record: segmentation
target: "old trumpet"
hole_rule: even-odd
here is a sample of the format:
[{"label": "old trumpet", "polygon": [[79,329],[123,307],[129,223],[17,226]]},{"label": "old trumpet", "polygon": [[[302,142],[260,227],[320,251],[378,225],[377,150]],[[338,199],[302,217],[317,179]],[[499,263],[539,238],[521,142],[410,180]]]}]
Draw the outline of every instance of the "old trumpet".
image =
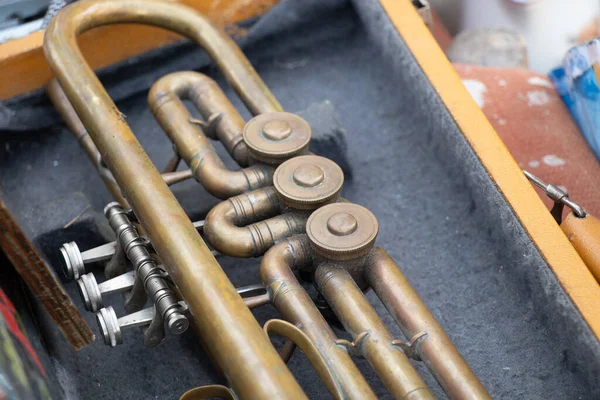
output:
[{"label": "old trumpet", "polygon": [[[115,242],[82,253],[73,242],[61,247],[67,275],[77,280],[87,310],[96,312],[104,341],[113,346],[121,341],[121,329],[143,326],[145,344],[156,345],[164,338],[164,327],[174,334],[183,332],[191,321],[207,352],[227,378],[229,387],[213,386],[194,389],[182,398],[298,399],[307,397],[285,364],[295,346],[301,347],[334,398],[375,399],[374,393],[351,358],[365,357],[395,399],[429,399],[434,397],[409,360],[422,360],[449,396],[456,399],[490,398],[486,391],[386,251],[373,245],[378,233],[378,221],[370,210],[339,197],[345,177],[335,162],[309,153],[311,128],[301,117],[285,112],[234,42],[199,14],[179,4],[157,0],[83,0],[65,7],[51,22],[45,36],[44,51],[57,80],[49,88],[50,97],[98,169],[116,201],[104,209],[116,237]],[[163,27],[190,38],[204,48],[254,116],[247,124],[213,80],[196,72],[180,72],[163,77],[151,89],[148,102],[158,122],[174,144],[176,155],[161,175],[153,165],[119,111],[79,51],[76,36],[97,26],[122,23],[137,23]],[[192,177],[208,191],[223,201],[210,211],[204,222],[192,223],[167,185]],[[215,258],[217,254],[234,257],[260,257],[260,286],[235,289]],[[339,339],[302,285],[296,272],[313,278],[321,307],[328,307],[351,336],[351,340]],[[405,334],[406,340],[393,337],[362,293],[371,287]],[[283,320],[271,320],[261,328],[249,309],[271,302],[281,314]],[[104,304],[104,293],[123,292],[127,314],[118,319],[111,307]],[[241,169],[228,171],[208,139],[220,140]],[[98,284],[94,275],[86,274],[86,265],[106,260],[105,274],[108,280]],[[287,337],[289,341],[279,353],[269,341],[269,332]],[[205,120],[193,120],[181,100],[191,99]],[[190,170],[174,172],[181,158]],[[260,294],[242,299],[242,295],[259,290]]]}]

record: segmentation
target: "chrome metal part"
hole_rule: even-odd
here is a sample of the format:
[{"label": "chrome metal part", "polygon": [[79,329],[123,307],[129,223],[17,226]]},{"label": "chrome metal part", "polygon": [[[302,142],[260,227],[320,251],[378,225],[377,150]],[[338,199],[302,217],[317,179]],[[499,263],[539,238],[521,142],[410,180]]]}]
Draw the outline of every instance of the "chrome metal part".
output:
[{"label": "chrome metal part", "polygon": [[120,318],[118,318],[112,306],[108,306],[108,307],[100,309],[96,316],[97,317],[97,321],[104,343],[113,347],[123,343],[122,330],[125,329],[137,327],[144,327],[149,326],[153,319],[155,314],[155,310],[154,306],[132,313]]},{"label": "chrome metal part", "polygon": [[100,309],[96,316],[98,326],[100,330],[101,336],[105,344],[113,347],[123,343],[122,334],[117,316],[112,306],[108,306],[108,307]]},{"label": "chrome metal part", "polygon": [[552,184],[548,184],[546,183],[538,177],[527,171],[523,170],[524,173],[531,183],[543,190],[548,197],[554,201],[554,206],[551,211],[552,215],[559,224],[562,222],[562,213],[564,206],[569,207],[578,218],[585,218],[587,214],[585,210],[579,205],[569,198],[568,193],[564,190]]},{"label": "chrome metal part", "polygon": [[180,312],[177,300],[165,281],[154,259],[148,250],[145,240],[139,235],[135,226],[131,223],[122,206],[116,202],[106,205],[104,212],[117,236],[117,239],[123,247],[125,253],[133,265],[135,273],[143,283],[144,288],[149,297],[156,306],[158,312],[166,322],[170,331],[175,334],[183,333],[189,327],[189,320]]},{"label": "chrome metal part", "polygon": [[[159,344],[165,338],[164,327],[164,321],[156,311],[156,306],[151,306],[118,318],[112,306],[100,309],[96,315],[98,324],[104,343],[113,347],[123,343],[122,331],[127,329],[138,328],[142,328],[144,335],[144,344],[148,347],[152,347]],[[178,303],[182,312],[187,312],[188,308],[186,303],[182,301]]]},{"label": "chrome metal part", "polygon": [[103,296],[112,293],[124,292],[129,290],[133,287],[135,280],[134,270],[98,284],[93,273],[83,274],[77,282],[80,294],[84,303],[85,308],[87,311],[96,312],[103,307]]},{"label": "chrome metal part", "polygon": [[84,272],[85,274],[85,269],[82,257],[78,247],[75,242],[69,242],[63,244],[60,249],[62,257],[63,265],[63,273],[67,279],[78,279]]},{"label": "chrome metal part", "polygon": [[97,262],[105,261],[111,259],[115,253],[116,242],[111,242],[89,250],[81,252],[75,242],[67,242],[69,243],[64,243],[60,249],[63,260],[63,271],[65,276],[69,279],[79,279],[85,272],[85,265]]}]

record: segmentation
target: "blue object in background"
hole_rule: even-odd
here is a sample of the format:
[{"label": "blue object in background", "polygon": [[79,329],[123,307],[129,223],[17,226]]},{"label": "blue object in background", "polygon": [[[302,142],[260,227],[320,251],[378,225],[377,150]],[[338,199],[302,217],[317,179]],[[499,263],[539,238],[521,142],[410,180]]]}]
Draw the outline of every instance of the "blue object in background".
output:
[{"label": "blue object in background", "polygon": [[573,48],[568,52],[565,58],[563,67],[557,68],[550,72],[549,76],[577,124],[580,130],[598,159],[600,159],[600,89],[593,64],[597,63],[596,68],[600,68],[600,39],[595,39],[590,42]]}]

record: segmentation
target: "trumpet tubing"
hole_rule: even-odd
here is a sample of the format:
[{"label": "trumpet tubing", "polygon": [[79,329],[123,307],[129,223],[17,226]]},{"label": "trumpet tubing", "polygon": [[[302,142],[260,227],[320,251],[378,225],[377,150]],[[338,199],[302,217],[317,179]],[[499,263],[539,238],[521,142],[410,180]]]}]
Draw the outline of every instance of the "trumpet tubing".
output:
[{"label": "trumpet tubing", "polygon": [[[72,132],[88,154],[116,201],[104,210],[117,241],[81,253],[74,242],[61,247],[67,276],[77,280],[87,310],[95,311],[104,342],[112,346],[122,343],[122,329],[141,327],[147,347],[158,345],[165,337],[165,327],[173,334],[181,334],[191,322],[212,360],[225,375],[228,387],[213,385],[188,391],[181,399],[217,397],[248,399],[299,399],[307,397],[285,364],[296,346],[300,347],[334,397],[353,399],[377,398],[352,358],[365,357],[395,399],[430,399],[434,397],[410,361],[423,361],[451,399],[488,399],[489,395],[387,253],[374,245],[380,227],[374,213],[339,196],[345,179],[337,163],[309,152],[311,129],[305,120],[284,110],[232,40],[196,12],[174,2],[158,0],[81,0],[63,9],[50,23],[45,36],[44,51],[56,78],[48,87],[49,96]],[[76,36],[99,25],[134,23],[160,26],[186,36],[204,48],[254,116],[247,123],[212,79],[197,72],[177,72],[161,78],[151,89],[147,100],[156,120],[173,143],[175,154],[161,174],[153,165],[127,123],[81,55]],[[192,223],[168,186],[193,177],[204,189],[222,201],[209,212],[205,221]],[[247,258],[261,257],[259,285],[235,289],[214,255]],[[363,294],[371,287],[405,334],[406,340],[393,337]],[[262,329],[249,310],[271,302],[284,320],[270,320]],[[127,314],[118,318],[112,307],[103,305],[103,294],[123,292]],[[210,140],[220,141],[240,169],[228,170]],[[338,339],[326,317],[333,312],[352,340]],[[302,287],[300,276],[313,278],[320,297],[314,300]],[[106,280],[99,284],[89,266],[104,261]],[[269,341],[269,333],[284,336],[288,341],[278,352]],[[193,119],[182,100],[191,100],[203,119]],[[182,159],[189,169],[176,171]]]}]

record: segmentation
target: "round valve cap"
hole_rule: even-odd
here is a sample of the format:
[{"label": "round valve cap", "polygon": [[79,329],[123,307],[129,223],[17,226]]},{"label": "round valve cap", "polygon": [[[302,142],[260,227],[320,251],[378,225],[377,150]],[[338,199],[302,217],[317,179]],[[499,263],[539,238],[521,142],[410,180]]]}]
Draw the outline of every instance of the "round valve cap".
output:
[{"label": "round valve cap", "polygon": [[270,164],[279,164],[285,160],[300,154],[306,150],[312,135],[310,126],[306,121],[297,115],[285,112],[271,112],[261,114],[253,118],[244,126],[243,137],[253,157],[259,161]]},{"label": "round valve cap", "polygon": [[344,182],[344,176],[342,170],[335,162],[323,157],[312,155],[294,157],[280,165],[276,170],[273,178],[275,189],[286,205],[292,208],[302,210],[313,210],[323,205],[336,200]]},{"label": "round valve cap", "polygon": [[365,255],[371,250],[378,233],[378,223],[374,214],[363,206],[350,203],[335,203],[321,207],[311,214],[307,222],[306,230],[308,236],[315,251],[324,258],[332,260],[351,260]]}]

